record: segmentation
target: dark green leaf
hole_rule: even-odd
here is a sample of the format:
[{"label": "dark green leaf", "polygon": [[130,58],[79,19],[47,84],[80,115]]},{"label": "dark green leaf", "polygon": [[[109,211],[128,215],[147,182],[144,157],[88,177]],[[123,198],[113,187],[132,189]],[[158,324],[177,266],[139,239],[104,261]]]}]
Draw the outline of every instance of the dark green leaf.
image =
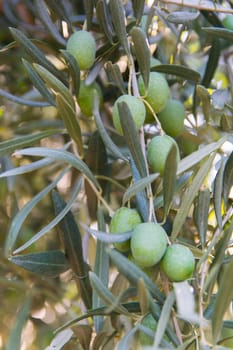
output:
[{"label": "dark green leaf", "polygon": [[60,44],[64,45],[66,44],[66,40],[63,37],[58,30],[56,25],[52,22],[51,17],[46,6],[46,3],[42,0],[35,0],[36,10],[38,16],[44,25],[45,27],[55,40]]},{"label": "dark green leaf", "polygon": [[102,28],[104,33],[111,44],[113,44],[113,31],[112,24],[110,20],[110,14],[105,0],[99,0],[96,5],[96,14],[100,24]]},{"label": "dark green leaf", "polygon": [[203,182],[209,171],[213,161],[215,154],[212,154],[200,168],[194,178],[192,182],[186,190],[183,196],[182,200],[181,205],[178,212],[177,213],[173,223],[173,228],[171,238],[172,241],[174,241],[179,233],[180,230],[182,226],[185,221],[195,197],[196,197],[197,193]]},{"label": "dark green leaf", "polygon": [[198,83],[200,80],[200,74],[196,71],[189,68],[185,66],[174,64],[161,64],[163,65],[158,65],[153,67],[152,70],[153,71],[169,74],[177,76],[186,80],[189,80],[195,83]]},{"label": "dark green leaf", "polygon": [[60,50],[68,65],[70,74],[71,74],[73,87],[74,93],[77,97],[79,93],[80,83],[80,69],[78,65],[77,61],[74,57],[74,56],[70,54],[67,50]]},{"label": "dark green leaf", "polygon": [[27,71],[28,75],[34,86],[40,93],[51,105],[56,106],[56,103],[52,95],[49,91],[45,85],[43,81],[30,63],[24,59],[22,59],[22,61]]},{"label": "dark green leaf", "polygon": [[201,84],[207,88],[208,88],[214,75],[215,71],[218,66],[218,63],[221,51],[220,43],[218,38],[214,38],[212,42],[212,44],[211,48],[209,52],[208,60],[206,66],[204,75],[202,79]]},{"label": "dark green leaf", "polygon": [[131,115],[131,113],[128,106],[125,102],[121,102],[117,104],[119,112],[120,120],[125,138],[127,144],[134,160],[136,166],[139,172],[141,177],[145,177],[147,176],[147,172],[146,167],[144,156],[142,152],[141,146],[138,134],[138,132],[136,129],[135,124]]},{"label": "dark green leaf", "polygon": [[133,9],[135,18],[137,19],[137,24],[140,23],[142,17],[144,12],[145,0],[132,0]]},{"label": "dark green leaf", "polygon": [[223,184],[224,186],[223,180],[224,172],[226,161],[226,157],[222,157],[220,166],[217,173],[214,181],[213,196],[213,201],[216,218],[220,229],[222,226],[222,216],[223,192]]},{"label": "dark green leaf", "polygon": [[36,253],[32,253],[21,255],[16,255],[9,258],[10,261],[19,266],[31,272],[40,274],[41,276],[50,277],[57,277],[60,273],[64,272],[69,268],[67,260],[65,255],[62,251],[56,250],[47,251]]},{"label": "dark green leaf", "polygon": [[223,322],[223,317],[233,297],[233,278],[229,278],[232,274],[233,266],[233,259],[231,259],[231,260],[227,265],[224,270],[221,280],[221,281],[215,302],[214,308],[212,316],[212,329],[213,341],[215,345],[218,340],[218,339]]},{"label": "dark green leaf", "polygon": [[121,254],[114,250],[108,250],[108,253],[112,261],[116,266],[121,273],[134,285],[137,286],[137,282],[139,278],[142,278],[144,281],[148,290],[158,301],[163,302],[164,300],[164,296],[159,290],[155,283],[139,268],[132,262]]},{"label": "dark green leaf", "polygon": [[[149,203],[147,194],[144,188],[136,193],[136,198],[138,211],[139,211],[141,216],[145,222],[147,222],[149,217]],[[141,180],[143,181],[136,166],[134,161],[131,156],[130,160],[130,164],[132,175],[132,177],[135,183],[135,184],[140,182]],[[151,175],[148,175],[147,179],[151,179]],[[123,195],[123,199],[124,201],[124,197]],[[127,193],[127,192],[128,191],[124,192]]]},{"label": "dark green leaf", "polygon": [[176,145],[172,145],[166,160],[164,175],[163,183],[163,187],[164,207],[164,217],[166,218],[168,214],[173,198],[175,192],[176,184],[177,161],[177,149]]},{"label": "dark green leaf", "polygon": [[[82,243],[81,234],[79,229],[76,223],[73,215],[71,211],[68,211],[61,221],[59,223],[59,233],[62,241],[64,245],[65,253],[69,262],[70,266],[72,270],[82,298],[87,308],[91,308],[92,302],[92,293],[89,280],[87,267],[84,261],[82,247]],[[53,191],[52,196],[54,207],[56,217],[63,211],[67,205],[63,199],[57,191]],[[78,186],[78,190],[80,190],[80,186]],[[78,184],[81,185],[81,183]]]},{"label": "dark green leaf", "polygon": [[200,12],[198,11],[194,12],[188,11],[175,11],[170,13],[169,13],[166,19],[167,19],[167,21],[177,24],[188,24],[189,22],[194,20],[198,18],[200,14]]},{"label": "dark green leaf", "polygon": [[227,207],[228,201],[228,197],[230,192],[233,185],[233,153],[232,151],[229,157],[226,162],[224,170],[223,179],[223,196],[225,207],[226,209]]},{"label": "dark green leaf", "polygon": [[133,28],[130,32],[134,46],[134,51],[139,67],[143,80],[145,87],[145,91],[147,91],[149,81],[150,67],[150,62],[151,54],[149,48],[147,39],[145,33],[141,28],[137,27],[133,27]]},{"label": "dark green leaf", "polygon": [[57,107],[60,115],[70,136],[74,141],[76,143],[81,159],[83,156],[83,151],[82,136],[81,131],[75,111],[71,106],[71,105],[67,103],[65,97],[59,93],[57,93],[56,97]]},{"label": "dark green leaf", "polygon": [[29,55],[30,58],[31,56],[32,61],[36,62],[46,68],[50,73],[63,80],[64,78],[63,74],[57,70],[55,66],[47,59],[43,52],[34,45],[31,40],[26,37],[22,32],[15,28],[10,28],[10,30],[14,38],[24,49],[25,53]]},{"label": "dark green leaf", "polygon": [[109,3],[112,19],[112,20],[116,34],[127,55],[129,56],[130,55],[127,37],[127,35],[125,23],[125,18],[124,9],[123,5],[121,1],[110,0]]},{"label": "dark green leaf", "polygon": [[17,313],[15,322],[12,328],[11,329],[9,337],[7,342],[6,349],[7,350],[20,350],[21,348],[21,338],[23,329],[27,320],[28,319],[31,305],[31,299],[27,297],[25,301]]},{"label": "dark green leaf", "polygon": [[91,0],[85,0],[84,5],[85,7],[86,21],[87,30],[89,31],[91,29],[92,25],[92,21],[94,8],[94,3],[97,1]]},{"label": "dark green leaf", "polygon": [[198,195],[197,200],[195,211],[195,221],[200,237],[200,239],[203,249],[206,245],[206,234],[208,226],[208,220],[210,204],[210,193],[209,189],[204,189],[206,190],[201,190]]},{"label": "dark green leaf", "polygon": [[126,94],[125,89],[123,78],[121,73],[120,70],[119,66],[116,64],[114,64],[110,61],[109,60],[106,64],[106,72],[110,81],[111,82],[118,87],[122,94]]},{"label": "dark green leaf", "polygon": [[13,139],[1,142],[0,143],[0,156],[6,155],[11,153],[17,149],[32,145],[32,144],[41,140],[42,139],[50,136],[60,132],[59,130],[55,130],[51,129],[53,130],[49,130],[41,132],[13,138]]},{"label": "dark green leaf", "polygon": [[228,29],[224,28],[218,28],[208,27],[204,27],[201,29],[210,35],[214,38],[219,38],[227,40],[232,42],[233,40],[233,30]]}]

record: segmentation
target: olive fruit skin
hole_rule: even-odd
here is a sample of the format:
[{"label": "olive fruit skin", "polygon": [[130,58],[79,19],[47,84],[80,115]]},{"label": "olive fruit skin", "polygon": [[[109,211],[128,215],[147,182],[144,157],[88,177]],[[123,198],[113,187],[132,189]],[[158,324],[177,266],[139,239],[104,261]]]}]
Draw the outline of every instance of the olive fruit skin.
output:
[{"label": "olive fruit skin", "polygon": [[[110,222],[110,224],[109,229],[110,233],[121,233],[130,231],[134,229],[137,225],[141,223],[141,218],[139,214],[136,209],[133,209],[125,207],[120,207],[122,208],[117,209],[112,218]],[[118,250],[122,252],[127,252],[130,248],[130,240],[126,240],[128,241],[114,243],[114,247]]]},{"label": "olive fruit skin", "polygon": [[80,109],[85,116],[90,117],[93,115],[93,111],[94,103],[95,93],[97,93],[99,100],[100,106],[103,102],[103,97],[101,89],[98,83],[96,82],[91,83],[93,84],[88,85],[87,86],[83,80],[81,80],[80,85],[79,93],[77,99]]},{"label": "olive fruit skin", "polygon": [[117,104],[124,101],[128,106],[135,124],[137,131],[144,123],[146,114],[146,110],[143,102],[138,98],[134,96],[130,95],[121,95],[115,102],[113,108],[113,122],[114,126],[118,132],[119,134],[123,135],[123,131],[121,125],[119,113]]},{"label": "olive fruit skin", "polygon": [[[155,333],[157,328],[157,323],[151,313],[148,313],[143,319],[141,323],[144,326],[148,328]],[[152,346],[154,341],[151,337],[140,330],[139,333],[139,340],[141,345],[144,346]]]},{"label": "olive fruit skin", "polygon": [[169,99],[164,109],[158,114],[158,118],[165,133],[173,137],[175,137],[179,136],[182,132],[184,128],[185,111],[184,106],[179,100],[171,99]]},{"label": "olive fruit skin", "polygon": [[135,260],[140,266],[145,267],[150,267],[156,264],[160,261],[164,254],[166,250],[167,244],[167,236],[165,231],[159,224],[151,223],[141,223],[134,228],[130,244],[132,255]]},{"label": "olive fruit skin", "polygon": [[161,136],[156,136],[152,138],[148,146],[147,151],[147,158],[150,166],[153,172],[158,172],[162,176],[164,175],[164,171],[167,157],[172,146],[174,144],[177,148],[177,162],[179,162],[180,158],[179,150],[176,142],[173,138],[168,135],[163,135]]},{"label": "olive fruit skin", "polygon": [[151,72],[149,78],[148,91],[146,91],[144,83],[142,77],[140,76],[138,80],[138,84],[140,95],[144,97],[145,101],[147,101],[154,111],[156,113],[158,113],[162,111],[165,107],[168,100],[170,96],[170,90],[167,82],[163,75],[159,73],[155,72]]},{"label": "olive fruit skin", "polygon": [[233,16],[232,14],[228,14],[223,18],[222,22],[225,28],[232,30],[233,30]]},{"label": "olive fruit skin", "polygon": [[193,273],[195,266],[195,259],[190,249],[187,247],[180,244],[173,244],[168,247],[164,256],[160,263],[161,268],[170,281],[175,282],[180,282],[185,280],[191,277]]},{"label": "olive fruit skin", "polygon": [[77,62],[81,70],[86,70],[90,68],[93,64],[95,59],[96,51],[96,44],[94,38],[91,33],[88,32],[84,30],[80,30],[73,33],[68,39],[66,48],[69,53],[73,55]]}]

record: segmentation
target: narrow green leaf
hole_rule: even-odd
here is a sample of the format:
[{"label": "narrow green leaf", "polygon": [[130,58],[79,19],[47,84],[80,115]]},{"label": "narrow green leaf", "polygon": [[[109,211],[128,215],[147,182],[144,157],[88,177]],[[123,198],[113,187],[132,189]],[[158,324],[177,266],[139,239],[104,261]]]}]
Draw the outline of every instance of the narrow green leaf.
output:
[{"label": "narrow green leaf", "polygon": [[196,197],[198,191],[209,171],[215,156],[215,153],[211,155],[201,167],[198,171],[189,187],[186,190],[183,196],[181,205],[178,212],[177,213],[173,223],[173,227],[171,236],[171,240],[174,241],[178,235],[180,230],[182,226],[185,221],[195,197]]},{"label": "narrow green leaf", "polygon": [[222,157],[221,160],[221,164],[219,168],[214,181],[213,196],[214,209],[215,213],[219,228],[223,227],[222,226],[222,204],[223,186],[223,182],[224,172],[226,161],[226,157]]},{"label": "narrow green leaf", "polygon": [[210,204],[210,193],[209,189],[204,189],[206,190],[200,190],[197,199],[194,218],[195,216],[195,221],[200,237],[200,239],[203,249],[206,245],[206,234],[208,226],[208,219]]},{"label": "narrow green leaf", "polygon": [[149,48],[148,41],[144,31],[141,28],[137,27],[133,27],[133,28],[130,32],[134,46],[134,50],[139,67],[143,80],[145,87],[146,92],[147,90],[149,81],[150,67],[150,62],[151,54]]},{"label": "narrow green leaf", "polygon": [[158,178],[159,174],[151,174],[146,177],[134,182],[125,192],[122,201],[124,206],[126,202],[127,202],[134,196],[135,196],[144,189],[157,178]]},{"label": "narrow green leaf", "polygon": [[57,105],[59,113],[61,116],[64,122],[66,128],[70,136],[74,141],[77,145],[80,156],[82,159],[83,154],[83,150],[82,137],[81,130],[75,111],[71,106],[71,105],[67,103],[65,98],[59,93],[57,93],[56,98]]},{"label": "narrow green leaf", "polygon": [[15,216],[12,220],[5,244],[4,250],[7,257],[10,254],[15,244],[19,234],[22,226],[25,220],[32,210],[37,204],[39,202],[53,189],[66,173],[67,173],[68,169],[65,169],[64,171],[60,173],[58,177],[56,177],[54,181],[46,187],[29,201]]},{"label": "narrow green leaf", "polygon": [[208,91],[205,87],[201,85],[197,85],[196,87],[196,91],[198,96],[200,99],[202,104],[202,108],[205,119],[207,123],[209,122],[211,114],[211,106],[210,95]]},{"label": "narrow green leaf", "polygon": [[95,103],[93,113],[99,133],[106,147],[112,154],[114,156],[117,158],[121,159],[128,162],[127,158],[122,154],[118,147],[114,144],[112,140],[106,131],[99,112],[99,102],[97,97],[96,96]]},{"label": "narrow green leaf", "polygon": [[15,155],[26,155],[31,156],[48,157],[55,160],[65,162],[69,164],[78,170],[83,174],[98,188],[100,188],[100,187],[96,179],[90,170],[82,160],[78,158],[73,154],[67,151],[63,150],[57,150],[44,147],[35,147],[33,148],[28,148],[21,150],[15,152]]},{"label": "narrow green leaf", "polygon": [[196,71],[189,68],[185,66],[174,64],[163,64],[155,66],[151,70],[163,73],[170,74],[177,76],[180,78],[184,78],[183,79],[192,81],[194,83],[198,83],[200,80],[200,74]]},{"label": "narrow green leaf", "polygon": [[19,310],[16,315],[16,320],[11,330],[8,341],[7,340],[6,350],[20,350],[21,348],[21,338],[23,329],[27,320],[28,319],[31,305],[31,300],[28,296],[25,300],[25,301]]},{"label": "narrow green leaf", "polygon": [[45,166],[49,165],[53,162],[52,160],[48,158],[44,158],[44,159],[22,166],[5,171],[4,172],[0,174],[0,178],[14,176],[24,174],[41,168]]},{"label": "narrow green leaf", "polygon": [[197,164],[211,153],[219,149],[228,138],[227,134],[220,139],[216,142],[211,143],[204,146],[181,160],[178,165],[177,175],[179,175],[186,171],[191,169],[193,166]]},{"label": "narrow green leaf", "polygon": [[177,147],[174,144],[170,150],[166,160],[164,175],[163,183],[163,187],[164,207],[164,217],[166,218],[170,209],[175,191],[176,187],[176,182],[177,162]]},{"label": "narrow green leaf", "polygon": [[46,102],[42,102],[38,101],[29,100],[23,97],[19,97],[12,94],[1,89],[0,90],[0,96],[1,96],[15,103],[16,103],[32,107],[38,107],[43,108],[41,107],[46,107],[50,106],[50,103]]},{"label": "narrow green leaf", "polygon": [[109,3],[111,13],[112,17],[112,20],[116,34],[127,55],[129,56],[130,55],[127,37],[127,35],[125,23],[125,18],[124,9],[123,5],[121,1],[110,0]]},{"label": "narrow green leaf", "polygon": [[[94,268],[94,273],[99,277],[102,282],[106,287],[108,286],[109,274],[109,257],[106,251],[107,246],[105,242],[102,242],[98,240],[97,242],[96,249],[96,254]],[[100,207],[97,212],[98,226],[98,230],[105,230],[106,226],[104,220],[104,215],[103,211]],[[94,309],[103,306],[103,303],[95,291],[93,291],[92,298],[92,308]],[[103,317],[101,316],[95,316],[94,319],[94,323],[96,332],[98,332],[102,329],[103,321]]]},{"label": "narrow green leaf", "polygon": [[141,278],[138,279],[137,287],[137,291],[138,299],[140,306],[141,312],[143,315],[147,313],[149,310],[149,306],[150,302],[147,288],[146,287],[144,280]]},{"label": "narrow green leaf", "polygon": [[63,37],[58,30],[56,25],[52,22],[51,15],[50,15],[46,6],[46,3],[42,0],[35,0],[36,13],[44,25],[45,27],[52,36],[59,44],[66,45],[66,41]]},{"label": "narrow green leaf", "polygon": [[[82,298],[87,308],[91,308],[92,302],[92,293],[89,279],[88,274],[88,269],[87,265],[84,260],[83,255],[81,233],[77,225],[74,217],[71,211],[71,201],[67,203],[62,198],[57,191],[52,191],[52,198],[54,206],[56,218],[59,218],[59,221],[57,220],[59,231],[60,238],[63,243],[66,255],[73,273]],[[78,181],[77,186],[74,190],[74,199],[77,199],[77,196],[81,189],[82,181]]]},{"label": "narrow green leaf", "polygon": [[60,273],[64,272],[69,268],[66,256],[62,251],[58,250],[52,250],[48,251],[36,253],[32,253],[21,255],[16,255],[9,258],[11,262],[25,269],[34,273],[40,274],[41,276],[52,277],[57,277]]},{"label": "narrow green leaf", "polygon": [[114,306],[113,310],[120,313],[120,314],[124,314],[128,315],[128,311],[122,306],[120,304],[119,306],[115,297],[109,290],[102,282],[98,276],[93,272],[89,271],[90,282],[92,286],[92,287],[103,301],[104,302],[106,306],[110,306],[111,308]]},{"label": "narrow green leaf", "polygon": [[[142,190],[136,193],[137,208],[141,216],[145,222],[147,222],[149,217],[149,203],[147,195],[145,189],[142,189]],[[132,157],[129,160],[132,174],[133,182],[134,180],[135,184],[139,182],[141,179],[141,177],[138,170]],[[151,178],[149,177],[154,175],[154,174],[152,175],[148,175],[148,178]]]},{"label": "narrow green leaf", "polygon": [[147,176],[147,172],[146,167],[144,156],[142,152],[141,146],[138,134],[138,131],[137,131],[130,111],[128,105],[124,102],[119,102],[118,105],[120,120],[125,138],[127,144],[134,160],[136,166],[139,172],[141,177],[145,177]]},{"label": "narrow green leaf", "polygon": [[227,207],[229,194],[233,185],[233,150],[226,162],[224,170],[223,179],[223,196],[225,207],[226,209]]},{"label": "narrow green leaf", "polygon": [[159,290],[155,283],[139,268],[132,262],[121,254],[114,250],[108,250],[108,253],[111,259],[118,269],[132,284],[136,286],[139,278],[143,279],[149,291],[158,301],[163,302],[164,300],[164,296]]},{"label": "narrow green leaf", "polygon": [[60,132],[59,130],[52,130],[54,129],[50,130],[23,136],[13,138],[13,139],[0,142],[0,156],[6,155],[11,153],[17,149],[32,145],[34,143],[41,140],[42,139],[50,136]]},{"label": "narrow green leaf", "polygon": [[47,88],[43,81],[33,67],[27,60],[23,59],[22,60],[22,61],[30,79],[32,82],[34,86],[40,93],[51,105],[56,106],[56,103],[52,95]]},{"label": "narrow green leaf", "polygon": [[79,182],[73,192],[69,202],[68,202],[66,206],[49,224],[44,227],[30,239],[24,244],[15,250],[13,251],[15,252],[12,253],[17,254],[21,252],[33,244],[37,241],[47,233],[53,229],[64,217],[69,211],[77,198],[80,188],[79,187]]},{"label": "narrow green leaf", "polygon": [[204,27],[203,26],[202,30],[210,35],[214,38],[218,37],[218,38],[227,40],[232,42],[233,40],[233,30],[224,28]]},{"label": "narrow green leaf", "polygon": [[109,60],[106,64],[106,65],[105,69],[108,76],[109,81],[113,84],[117,86],[121,93],[124,94],[126,93],[124,82],[119,66],[116,64],[114,64],[110,61]]},{"label": "narrow green leaf", "polygon": [[50,88],[57,94],[60,93],[66,101],[68,105],[70,105],[71,108],[75,110],[75,106],[73,98],[68,88],[56,77],[52,74],[51,75],[50,71],[45,68],[41,65],[34,63],[33,65],[39,74],[49,87]]},{"label": "narrow green leaf", "polygon": [[231,260],[227,265],[224,270],[221,280],[221,285],[220,283],[219,288],[215,302],[214,308],[212,316],[212,329],[213,341],[215,345],[218,340],[218,339],[223,322],[223,317],[233,297],[233,278],[229,278],[232,274],[233,264],[233,259],[231,259]]},{"label": "narrow green leaf", "polygon": [[153,345],[155,348],[159,346],[162,340],[168,324],[169,322],[170,316],[175,300],[175,295],[174,291],[171,291],[168,295],[164,303],[159,320],[157,325],[156,332]]},{"label": "narrow green leaf", "polygon": [[88,225],[83,225],[86,231],[87,232],[92,235],[100,241],[107,243],[123,242],[128,240],[132,235],[132,231],[125,232],[121,233],[116,233],[112,234],[97,230],[92,229],[87,226]]},{"label": "narrow green leaf", "polygon": [[78,65],[77,61],[74,57],[74,56],[70,54],[67,50],[60,50],[68,65],[70,74],[71,74],[72,81],[74,93],[77,97],[79,93],[80,83],[80,69]]},{"label": "narrow green leaf", "polygon": [[218,63],[221,52],[221,48],[219,39],[215,37],[214,37],[210,51],[208,55],[208,60],[206,66],[206,67],[203,78],[202,79],[201,84],[207,88],[208,88],[210,84],[215,72],[217,67],[218,67]]},{"label": "narrow green leaf", "polygon": [[94,10],[94,6],[96,2],[97,1],[91,0],[86,0],[84,3],[85,8],[86,22],[87,30],[89,31],[91,29],[92,25],[93,14]]},{"label": "narrow green leaf", "polygon": [[142,17],[144,12],[145,0],[132,0],[133,9],[135,18],[137,19],[137,24],[140,23]]},{"label": "narrow green leaf", "polygon": [[199,11],[194,12],[188,11],[174,11],[170,13],[169,13],[167,17],[166,16],[167,21],[172,22],[170,23],[181,24],[186,24],[190,22],[191,21],[195,20],[199,17],[200,13]]},{"label": "narrow green leaf", "polygon": [[17,43],[18,43],[24,48],[24,52],[30,56],[33,62],[36,62],[44,67],[54,75],[59,78],[63,80],[64,78],[63,74],[59,71],[56,68],[46,57],[43,52],[34,45],[31,40],[26,37],[21,31],[15,28],[9,28],[13,36]]},{"label": "narrow green leaf", "polygon": [[96,15],[100,24],[100,25],[102,28],[104,33],[111,44],[113,44],[113,31],[112,24],[110,20],[110,14],[105,0],[99,0],[96,5]]}]

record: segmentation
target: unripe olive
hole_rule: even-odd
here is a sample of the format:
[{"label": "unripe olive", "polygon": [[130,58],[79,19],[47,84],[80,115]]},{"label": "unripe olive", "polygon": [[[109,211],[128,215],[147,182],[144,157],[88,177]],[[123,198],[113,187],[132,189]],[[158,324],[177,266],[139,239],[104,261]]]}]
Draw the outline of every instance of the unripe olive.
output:
[{"label": "unripe olive", "polygon": [[133,233],[131,239],[131,245],[130,243],[132,255],[136,262],[143,267],[148,267],[152,266],[156,264],[160,261],[164,254],[167,246],[167,236],[165,231],[159,224],[151,223],[141,223],[134,228]]},{"label": "unripe olive", "polygon": [[101,89],[98,83],[96,82],[91,83],[93,84],[88,85],[87,86],[83,80],[81,80],[80,85],[79,94],[77,99],[79,107],[83,114],[89,117],[93,116],[93,111],[95,95],[97,93],[99,100],[100,105],[101,105],[103,101],[103,97]]},{"label": "unripe olive", "polygon": [[182,132],[184,128],[185,111],[184,106],[179,100],[171,99],[169,99],[165,107],[158,115],[158,117],[162,127],[166,134],[171,135],[169,136],[175,137],[179,136]]},{"label": "unripe olive", "polygon": [[[141,224],[141,218],[137,210],[125,207],[120,207],[122,208],[117,209],[112,218],[110,222],[110,226],[109,229],[110,233],[120,233],[127,232],[133,230],[140,222]],[[130,240],[129,240],[122,242],[114,243],[115,248],[122,252],[127,252],[130,248]]]},{"label": "unripe olive", "polygon": [[113,123],[117,131],[118,131],[122,136],[123,132],[121,125],[119,113],[118,108],[118,103],[122,102],[126,103],[131,113],[133,120],[135,123],[136,129],[139,129],[143,124],[145,119],[146,111],[144,104],[140,99],[134,96],[130,95],[123,95],[118,98],[114,104],[113,109]]},{"label": "unripe olive", "polygon": [[96,44],[92,34],[84,30],[80,30],[73,33],[69,38],[67,42],[67,51],[74,56],[81,70],[86,70],[90,68],[93,64],[95,59],[96,51]]}]

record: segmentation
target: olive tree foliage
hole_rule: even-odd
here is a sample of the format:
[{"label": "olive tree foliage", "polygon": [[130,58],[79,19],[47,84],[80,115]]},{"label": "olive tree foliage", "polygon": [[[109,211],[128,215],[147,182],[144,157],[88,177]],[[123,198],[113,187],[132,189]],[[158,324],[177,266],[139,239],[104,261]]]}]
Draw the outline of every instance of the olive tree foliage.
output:
[{"label": "olive tree foliage", "polygon": [[[12,1],[3,1],[1,9],[0,91],[1,101],[0,155],[1,167],[0,181],[1,231],[1,274],[0,281],[2,298],[1,315],[2,342],[7,350],[20,349],[22,343],[30,349],[139,349],[148,343],[148,349],[231,349],[233,340],[232,301],[233,296],[232,197],[233,161],[233,90],[233,26],[224,24],[224,18],[233,14],[233,1],[182,0],[147,1],[93,0],[83,1],[23,0],[14,5]],[[122,253],[114,248],[114,244],[130,239],[132,232],[109,234],[109,223],[116,210],[122,206],[137,209],[142,221],[159,223],[167,232],[168,244],[179,243],[189,248],[195,257],[195,269],[191,278],[182,282],[170,282],[158,264],[148,271],[137,265],[130,257],[130,252]],[[153,137],[166,134],[157,115],[146,99],[151,72],[158,72],[168,83],[171,98],[178,100],[185,106],[184,130],[174,138],[179,148],[172,147],[166,159],[163,176],[153,172],[147,158],[147,147]],[[80,70],[78,63],[66,47],[67,39],[77,30],[85,30],[91,33],[96,43],[95,63],[87,70]],[[124,93],[135,96],[145,103],[147,115],[143,126],[137,130],[130,110],[125,102],[119,103],[118,108],[123,135],[119,134],[114,127],[112,113],[114,102]],[[90,108],[87,116],[79,101],[82,84],[99,87],[87,92],[82,103]],[[148,328],[144,322],[148,314],[152,315],[153,327]],[[140,93],[138,77],[143,80],[145,95]]]}]

